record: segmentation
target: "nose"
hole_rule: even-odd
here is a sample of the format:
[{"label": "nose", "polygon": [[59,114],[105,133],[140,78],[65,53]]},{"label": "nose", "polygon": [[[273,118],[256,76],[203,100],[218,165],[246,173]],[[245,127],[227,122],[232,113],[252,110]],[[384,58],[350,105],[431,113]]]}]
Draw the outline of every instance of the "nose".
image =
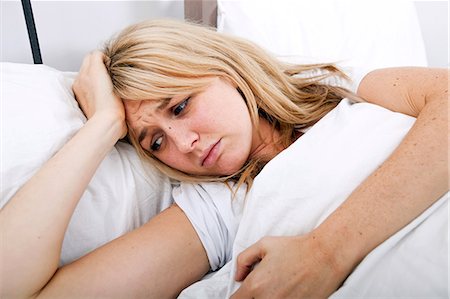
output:
[{"label": "nose", "polygon": [[181,125],[175,126],[169,126],[166,134],[173,140],[173,142],[179,151],[183,153],[188,153],[194,150],[195,147],[199,138],[198,134],[186,127]]}]

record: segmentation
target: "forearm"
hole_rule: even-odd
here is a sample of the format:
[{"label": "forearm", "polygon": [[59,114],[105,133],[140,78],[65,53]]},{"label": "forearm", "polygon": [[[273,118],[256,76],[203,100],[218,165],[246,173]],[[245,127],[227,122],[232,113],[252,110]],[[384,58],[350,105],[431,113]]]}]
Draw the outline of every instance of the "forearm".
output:
[{"label": "forearm", "polygon": [[88,121],[84,127],[23,186],[0,212],[0,229],[2,241],[1,293],[7,297],[27,297],[40,290],[52,276],[57,269],[63,237],[72,214],[81,196],[101,161],[119,138],[123,129],[120,124],[107,115],[94,117]]},{"label": "forearm", "polygon": [[334,252],[337,256],[337,264],[339,269],[347,274],[374,248],[410,222],[432,204],[448,190],[448,116],[448,96],[444,93],[440,98],[430,101],[422,110],[415,124],[400,145],[388,159],[352,193],[350,197],[313,232],[326,247],[328,252]]},{"label": "forearm", "polygon": [[198,236],[189,220],[178,206],[172,206],[153,218],[143,226],[97,249],[88,255],[58,270],[53,278],[40,295],[45,298],[175,298],[181,290],[203,277],[209,269],[209,263],[204,249]]}]

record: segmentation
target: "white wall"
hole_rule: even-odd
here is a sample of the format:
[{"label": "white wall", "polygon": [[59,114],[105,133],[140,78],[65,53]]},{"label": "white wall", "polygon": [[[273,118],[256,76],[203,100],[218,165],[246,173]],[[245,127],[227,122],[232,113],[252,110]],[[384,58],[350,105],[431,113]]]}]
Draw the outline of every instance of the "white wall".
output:
[{"label": "white wall", "polygon": [[[162,0],[156,1],[41,1],[31,0],[44,65],[45,64],[66,71],[77,71],[85,53],[99,47],[116,32],[128,25],[142,20],[160,17],[169,17],[179,19],[184,19],[184,1],[166,1]],[[20,0],[7,1],[1,0],[1,61],[28,63],[33,63],[26,27]]]},{"label": "white wall", "polygon": [[[141,20],[159,17],[168,17],[183,19],[184,13],[184,4],[182,0],[136,1],[53,1],[32,0],[32,4],[44,63],[61,70],[77,71],[85,53],[98,47],[113,34],[127,25]],[[429,65],[437,67],[449,67],[448,48],[448,1],[435,1],[424,0],[415,1],[425,43]],[[0,28],[1,32],[0,49],[0,61],[32,63],[32,57],[20,0],[1,0]]]},{"label": "white wall", "polygon": [[428,64],[432,67],[449,67],[449,1],[427,1],[415,1],[419,21],[421,25],[422,33],[427,53]]}]

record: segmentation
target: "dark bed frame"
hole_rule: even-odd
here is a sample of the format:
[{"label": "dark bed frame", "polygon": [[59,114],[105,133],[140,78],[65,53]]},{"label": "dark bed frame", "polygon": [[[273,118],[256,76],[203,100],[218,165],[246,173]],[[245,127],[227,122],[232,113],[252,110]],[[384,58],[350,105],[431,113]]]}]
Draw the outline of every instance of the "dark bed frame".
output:
[{"label": "dark bed frame", "polygon": [[30,0],[21,0],[25,19],[30,43],[33,57],[34,64],[42,64],[42,59],[39,44],[34,18],[31,5]]},{"label": "dark bed frame", "polygon": [[[217,21],[217,4],[216,0],[184,0],[184,19],[209,26],[216,27]],[[33,58],[34,64],[43,64],[39,43],[34,17],[30,0],[21,0],[24,15]]]}]

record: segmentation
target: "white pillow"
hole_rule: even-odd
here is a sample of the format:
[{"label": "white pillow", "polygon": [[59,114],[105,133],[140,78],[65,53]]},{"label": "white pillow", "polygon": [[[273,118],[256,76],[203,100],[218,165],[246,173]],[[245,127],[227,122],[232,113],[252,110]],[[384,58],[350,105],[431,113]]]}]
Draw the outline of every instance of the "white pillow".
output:
[{"label": "white pillow", "polygon": [[[0,207],[4,206],[7,202],[26,181],[77,132],[86,120],[73,96],[71,87],[75,73],[64,73],[43,65],[32,65],[8,63],[1,63],[1,150],[2,154],[1,177],[1,192]],[[66,264],[109,241],[143,224],[171,203],[171,188],[169,179],[149,165],[143,165],[132,147],[128,144],[119,142],[104,159],[77,206],[64,239],[61,264]]]},{"label": "white pillow", "polygon": [[275,1],[265,0],[218,0],[218,18],[217,27],[219,31],[243,37],[255,42],[273,54],[286,60],[300,63],[323,62],[335,62],[345,69],[355,81],[355,87],[368,71],[379,68],[404,65],[427,66],[425,49],[414,4],[410,1],[397,0],[393,1],[383,0],[312,0],[308,1],[286,0]]}]

